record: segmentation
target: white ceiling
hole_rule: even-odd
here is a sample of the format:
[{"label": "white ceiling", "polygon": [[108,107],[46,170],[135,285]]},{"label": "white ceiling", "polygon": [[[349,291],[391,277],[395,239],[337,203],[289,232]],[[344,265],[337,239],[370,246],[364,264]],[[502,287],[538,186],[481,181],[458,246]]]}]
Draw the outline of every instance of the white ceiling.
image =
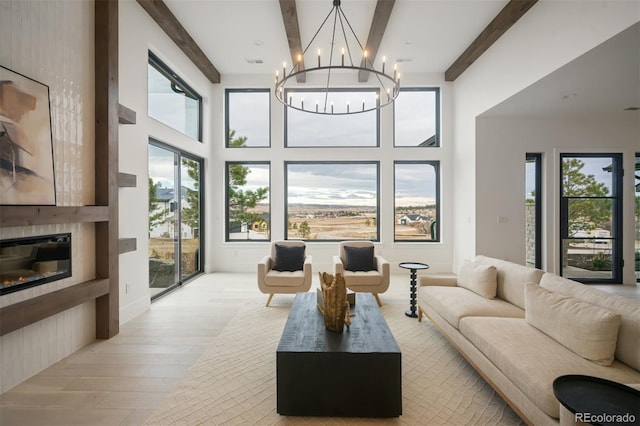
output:
[{"label": "white ceiling", "polygon": [[[164,1],[225,79],[224,74],[271,74],[282,67],[282,61],[290,62],[290,54],[278,0],[166,0]],[[396,0],[378,54],[378,60],[385,55],[388,63],[393,63],[398,58],[411,58],[412,62],[402,62],[401,67],[403,73],[424,72],[443,73],[509,1],[505,0]],[[332,8],[332,0],[296,0],[302,46],[306,46]],[[366,42],[377,0],[342,0],[342,9],[362,44]],[[262,64],[251,64],[246,61],[261,58]],[[321,40],[323,50],[331,41]],[[314,53],[319,48],[312,45]]]},{"label": "white ceiling", "polygon": [[518,116],[539,117],[554,116],[558,117],[630,114],[640,117],[640,111],[623,111],[629,107],[640,107],[640,22],[627,29],[596,47],[484,113],[483,116]]},{"label": "white ceiling", "polygon": [[[492,116],[545,116],[597,114],[618,112],[627,107],[640,105],[640,24],[633,27],[599,46],[485,113]],[[223,83],[226,74],[271,74],[282,67],[282,61],[291,62],[290,54],[278,0],[165,0],[165,2],[221,74]],[[378,54],[378,61],[385,55],[389,64],[393,64],[399,58],[411,60],[399,64],[402,73],[443,73],[458,57],[508,2],[508,0],[396,0]],[[302,47],[306,46],[332,7],[332,0],[296,0]],[[342,0],[342,8],[361,42],[366,42],[377,0]],[[319,47],[327,52],[330,41],[328,36],[317,45],[312,46],[312,53]],[[263,63],[250,63],[260,59]]]}]

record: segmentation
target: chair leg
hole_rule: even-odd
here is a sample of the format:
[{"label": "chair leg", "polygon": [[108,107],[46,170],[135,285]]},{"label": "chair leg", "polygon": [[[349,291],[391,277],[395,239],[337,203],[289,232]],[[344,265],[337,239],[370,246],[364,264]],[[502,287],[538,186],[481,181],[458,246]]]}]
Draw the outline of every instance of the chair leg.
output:
[{"label": "chair leg", "polygon": [[274,295],[273,293],[270,293],[265,306],[268,307]]},{"label": "chair leg", "polygon": [[378,294],[377,293],[373,293],[374,296],[376,300],[379,307],[383,306],[382,305],[381,301]]}]

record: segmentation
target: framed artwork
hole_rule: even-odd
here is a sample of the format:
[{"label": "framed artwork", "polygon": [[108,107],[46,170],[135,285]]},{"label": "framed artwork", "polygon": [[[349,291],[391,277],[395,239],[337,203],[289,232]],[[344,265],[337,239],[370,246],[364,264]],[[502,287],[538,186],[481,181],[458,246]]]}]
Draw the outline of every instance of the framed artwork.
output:
[{"label": "framed artwork", "polygon": [[52,140],[49,93],[49,87],[0,65],[0,205],[56,205],[54,164]]}]

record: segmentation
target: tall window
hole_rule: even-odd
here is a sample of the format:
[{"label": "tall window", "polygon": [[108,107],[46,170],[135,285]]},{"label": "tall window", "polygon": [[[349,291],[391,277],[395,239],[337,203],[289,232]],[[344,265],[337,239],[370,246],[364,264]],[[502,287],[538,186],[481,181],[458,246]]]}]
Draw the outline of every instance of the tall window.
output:
[{"label": "tall window", "polygon": [[394,147],[438,147],[440,139],[440,92],[438,88],[402,88],[394,104]]},{"label": "tall window", "polygon": [[285,162],[286,194],[286,239],[296,239],[330,241],[351,240],[379,240],[379,162]]},{"label": "tall window", "polygon": [[379,147],[379,111],[375,110],[358,114],[342,115],[348,110],[356,110],[377,103],[378,90],[372,89],[362,89],[334,90],[327,93],[317,90],[296,89],[287,91],[286,95],[290,103],[301,106],[310,111],[320,110],[326,108],[327,111],[334,111],[335,115],[328,115],[314,114],[285,107],[285,147]]},{"label": "tall window", "polygon": [[394,165],[395,203],[394,216],[395,241],[439,241],[439,230],[440,226],[439,215],[439,161],[396,161]]},{"label": "tall window", "polygon": [[226,206],[227,210],[226,241],[270,240],[270,164],[266,162],[226,162]]},{"label": "tall window", "polygon": [[269,89],[227,89],[225,93],[226,97],[225,103],[226,109],[225,119],[226,129],[226,147],[270,147],[270,93]]},{"label": "tall window", "polygon": [[640,281],[640,153],[636,153],[635,160],[635,256],[634,254],[635,266],[636,278],[639,283]]},{"label": "tall window", "polygon": [[622,154],[561,154],[561,272],[563,276],[587,283],[620,283],[622,275],[621,247],[622,213],[621,205],[622,187]]},{"label": "tall window", "polygon": [[541,202],[542,186],[541,153],[527,153],[525,165],[525,241],[526,265],[530,267],[541,268],[542,246],[541,238],[542,232]]},{"label": "tall window", "polygon": [[153,118],[185,134],[198,141],[202,141],[202,97],[155,55],[149,51],[148,72],[148,115]]}]

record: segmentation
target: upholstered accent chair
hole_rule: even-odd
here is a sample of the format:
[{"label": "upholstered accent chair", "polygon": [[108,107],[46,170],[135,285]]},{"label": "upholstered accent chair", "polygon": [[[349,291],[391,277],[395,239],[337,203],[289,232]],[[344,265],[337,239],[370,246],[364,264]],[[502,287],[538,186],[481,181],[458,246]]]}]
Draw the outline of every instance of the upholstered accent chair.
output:
[{"label": "upholstered accent chair", "polygon": [[339,244],[339,255],[333,257],[334,274],[340,273],[344,276],[347,288],[352,291],[357,292],[369,292],[373,294],[379,306],[383,305],[382,304],[378,295],[384,292],[388,289],[390,281],[390,269],[389,262],[379,255],[375,255],[374,246],[371,241],[344,241]]},{"label": "upholstered accent chair", "polygon": [[272,242],[271,247],[270,254],[264,257],[257,265],[257,274],[258,286],[261,292],[269,295],[266,305],[268,307],[275,293],[288,294],[300,292],[306,292],[310,289],[312,281],[312,257],[306,254],[306,246],[304,242],[283,240]]}]

